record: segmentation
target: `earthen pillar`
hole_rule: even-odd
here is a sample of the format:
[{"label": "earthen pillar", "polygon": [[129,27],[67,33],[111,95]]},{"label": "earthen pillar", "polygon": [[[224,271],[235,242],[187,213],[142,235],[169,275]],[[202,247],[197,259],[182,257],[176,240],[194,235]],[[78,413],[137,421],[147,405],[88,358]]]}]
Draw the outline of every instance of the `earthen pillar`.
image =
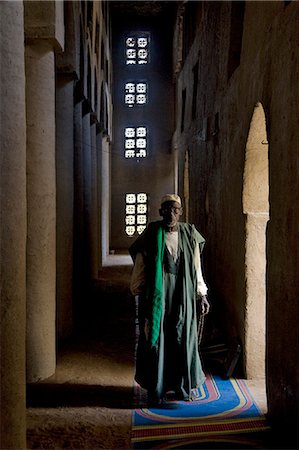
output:
[{"label": "earthen pillar", "polygon": [[0,227],[1,249],[1,295],[0,299],[1,313],[1,329],[0,365],[1,375],[0,402],[1,430],[0,449],[26,449],[25,394],[25,348],[26,304],[26,126],[25,103],[25,80],[23,18],[23,2],[13,2],[5,1],[0,3],[0,84],[1,88],[0,97],[0,112],[1,172],[0,180],[1,204],[1,222]]},{"label": "earthen pillar", "polygon": [[96,123],[92,123],[91,126],[91,275],[93,279],[98,279],[99,261],[99,253],[98,246],[99,248],[98,231],[98,186],[97,188],[98,181],[97,158],[97,146]]},{"label": "earthen pillar", "polygon": [[89,284],[91,280],[91,251],[92,253],[91,244],[92,240],[91,225],[91,158],[91,138],[90,117],[90,113],[86,113],[83,117],[82,121],[83,127],[83,179],[84,185],[83,189],[84,209],[84,241],[85,245],[84,250],[85,278],[87,283]]},{"label": "earthen pillar", "polygon": [[56,185],[57,192],[56,197],[56,208],[57,214],[56,229],[57,241],[56,245],[57,259],[57,332],[58,338],[64,338],[70,336],[73,326],[72,307],[73,295],[73,226],[74,182],[74,140],[73,111],[74,85],[73,74],[58,73],[57,77],[56,90]]},{"label": "earthen pillar", "polygon": [[106,260],[109,254],[110,225],[110,184],[111,180],[110,167],[111,162],[110,159],[110,143],[109,138],[105,136],[106,137],[102,137],[101,148],[101,244],[101,259],[102,265],[105,265]]},{"label": "earthen pillar", "polygon": [[84,256],[84,214],[83,185],[83,148],[82,135],[83,131],[82,118],[82,101],[78,100],[75,104],[74,109],[74,263],[74,305],[74,320],[76,328],[81,322],[81,310],[80,306],[83,290],[82,276],[84,268],[83,260]]},{"label": "earthen pillar", "polygon": [[102,267],[103,263],[103,256],[102,252],[103,240],[102,216],[103,212],[102,207],[102,186],[103,182],[102,173],[102,134],[98,133],[96,137],[97,149],[97,175],[98,173],[97,182],[97,196],[99,205],[98,210],[98,234],[99,238],[98,245],[98,259],[99,271]]},{"label": "earthen pillar", "polygon": [[56,358],[55,316],[56,272],[56,223],[55,150],[55,82],[54,51],[50,44],[45,41],[35,41],[35,43],[26,46],[26,81],[27,145],[27,196],[28,218],[27,257],[27,376],[30,383],[50,376],[55,372]]}]

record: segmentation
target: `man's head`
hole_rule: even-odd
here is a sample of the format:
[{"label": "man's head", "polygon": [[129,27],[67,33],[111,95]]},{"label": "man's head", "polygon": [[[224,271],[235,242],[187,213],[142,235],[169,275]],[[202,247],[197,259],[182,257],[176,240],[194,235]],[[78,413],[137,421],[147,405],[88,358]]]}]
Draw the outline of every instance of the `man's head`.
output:
[{"label": "man's head", "polygon": [[179,219],[182,214],[181,200],[179,196],[175,194],[166,194],[161,201],[161,207],[158,211],[163,219],[163,221],[167,228],[171,228],[171,229],[175,228],[177,223]]}]

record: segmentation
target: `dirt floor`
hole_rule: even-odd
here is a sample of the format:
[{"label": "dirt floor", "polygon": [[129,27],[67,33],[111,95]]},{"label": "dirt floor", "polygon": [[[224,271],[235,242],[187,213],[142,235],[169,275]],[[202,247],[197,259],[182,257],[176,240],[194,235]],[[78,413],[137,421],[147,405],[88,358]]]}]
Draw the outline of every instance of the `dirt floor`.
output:
[{"label": "dirt floor", "polygon": [[44,382],[29,387],[29,404],[27,416],[28,436],[28,449],[39,449],[130,449],[130,441],[131,421],[133,405],[133,365],[130,365],[130,357],[127,353],[127,348],[123,348],[121,343],[117,348],[111,349],[110,343],[90,341],[86,340],[65,348],[60,354],[56,374]]},{"label": "dirt floor", "polygon": [[29,385],[27,389],[27,449],[74,449],[78,450],[115,449],[129,449],[133,402],[134,353],[135,349],[135,299],[128,294],[128,283],[131,267],[118,268],[114,267],[103,271],[99,282],[92,287],[91,295],[87,296],[88,315],[85,315],[85,323],[77,335],[59,345],[56,374],[41,382]]}]

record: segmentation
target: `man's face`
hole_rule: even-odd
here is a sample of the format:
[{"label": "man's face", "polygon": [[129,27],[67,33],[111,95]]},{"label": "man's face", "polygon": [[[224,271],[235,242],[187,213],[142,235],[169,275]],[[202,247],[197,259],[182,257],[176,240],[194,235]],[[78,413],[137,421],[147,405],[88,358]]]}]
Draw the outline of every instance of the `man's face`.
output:
[{"label": "man's face", "polygon": [[171,228],[175,227],[179,219],[182,214],[182,209],[179,203],[178,203],[174,201],[167,201],[162,204],[160,210],[159,208],[159,212],[163,219],[163,221],[167,227]]}]

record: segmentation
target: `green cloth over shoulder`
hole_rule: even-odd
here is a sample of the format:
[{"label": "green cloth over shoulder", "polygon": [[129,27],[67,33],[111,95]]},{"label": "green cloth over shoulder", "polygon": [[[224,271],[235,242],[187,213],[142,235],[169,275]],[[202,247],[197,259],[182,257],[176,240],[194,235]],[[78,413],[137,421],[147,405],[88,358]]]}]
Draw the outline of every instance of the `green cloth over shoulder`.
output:
[{"label": "green cloth over shoulder", "polygon": [[[150,323],[150,336],[149,338],[152,348],[157,344],[159,337],[162,313],[163,283],[163,259],[165,244],[165,231],[162,220],[150,223],[142,235],[130,246],[129,251],[134,262],[138,252],[142,253],[145,261],[146,273],[146,300],[150,306],[149,310],[150,312],[148,319]],[[180,236],[179,242],[181,242],[182,248],[191,255],[194,255],[195,246],[199,243],[200,251],[202,251],[205,241],[193,224],[183,223],[177,223]]]}]

